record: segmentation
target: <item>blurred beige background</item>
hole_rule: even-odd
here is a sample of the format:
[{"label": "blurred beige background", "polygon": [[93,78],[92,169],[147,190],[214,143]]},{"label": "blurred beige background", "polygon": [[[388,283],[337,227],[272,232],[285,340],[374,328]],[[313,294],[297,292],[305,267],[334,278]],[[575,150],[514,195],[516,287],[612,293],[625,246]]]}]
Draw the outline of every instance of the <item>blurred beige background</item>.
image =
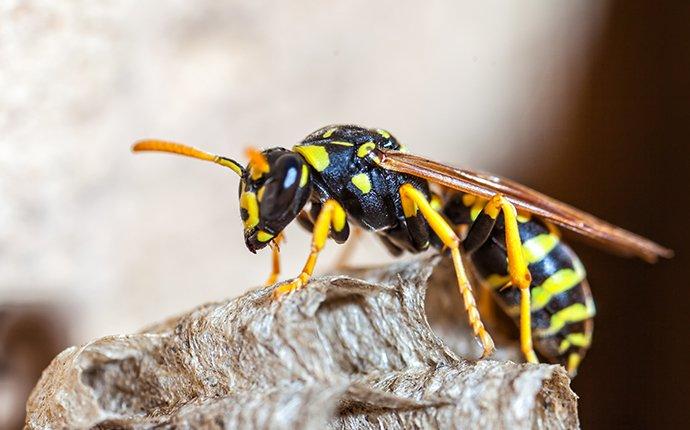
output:
[{"label": "blurred beige background", "polygon": [[[132,1],[2,1],[0,12],[0,303],[59,302],[69,316],[71,341],[78,343],[108,334],[128,332],[202,302],[230,297],[264,281],[271,261],[268,251],[254,257],[243,246],[237,198],[237,178],[220,168],[176,157],[129,154],[129,144],[141,137],[159,137],[180,141],[239,159],[245,146],[291,146],[317,127],[332,123],[355,123],[389,129],[414,152],[439,160],[508,174],[522,170],[511,162],[533,166],[549,156],[549,135],[559,128],[568,106],[564,101],[576,90],[590,43],[596,37],[605,11],[602,2],[506,2],[432,1],[402,7],[400,2]],[[283,248],[285,276],[297,273],[308,251],[308,236],[293,225]],[[355,262],[375,262],[388,257],[375,241],[360,247]],[[330,245],[318,267],[323,271],[332,264],[337,245]]]},{"label": "blurred beige background", "polygon": [[[616,257],[579,243],[572,244],[586,265],[598,308],[594,345],[573,386],[579,397],[583,428],[681,428],[689,421],[690,375],[687,364],[690,340],[682,330],[690,325],[690,292],[683,268],[690,265],[690,232],[681,220],[688,211],[690,98],[689,2],[572,1],[475,2],[461,1],[393,2],[135,1],[131,0],[87,1],[0,1],[0,429],[21,427],[24,398],[49,360],[66,346],[113,333],[127,333],[203,302],[230,297],[264,281],[271,257],[266,253],[255,256],[244,249],[237,203],[237,178],[217,167],[177,157],[129,154],[132,141],[151,136],[178,140],[241,159],[244,146],[291,146],[315,128],[339,121],[388,128],[414,152],[454,164],[486,169],[512,177],[677,250],[675,259],[654,265]],[[284,252],[286,276],[296,274],[307,255],[308,235],[290,227]],[[355,262],[376,262],[389,258],[375,240],[359,247]],[[339,250],[330,244],[318,269],[327,271]]]}]

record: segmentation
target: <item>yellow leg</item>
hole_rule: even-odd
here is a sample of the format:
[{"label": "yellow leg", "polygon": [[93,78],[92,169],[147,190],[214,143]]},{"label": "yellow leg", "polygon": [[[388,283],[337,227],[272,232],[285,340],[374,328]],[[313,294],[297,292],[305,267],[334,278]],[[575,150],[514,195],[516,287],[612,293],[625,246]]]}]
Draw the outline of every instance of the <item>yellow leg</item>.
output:
[{"label": "yellow leg", "polygon": [[518,227],[517,212],[514,206],[501,195],[496,195],[485,206],[484,213],[495,219],[500,211],[504,214],[505,234],[505,239],[508,257],[508,270],[510,278],[510,285],[517,286],[520,290],[520,337],[521,349],[527,361],[533,363],[539,362],[533,349],[531,327],[531,303],[530,292],[531,276],[524,258]]},{"label": "yellow leg", "polygon": [[265,283],[266,286],[275,284],[278,279],[280,272],[280,245],[284,238],[284,233],[280,232],[275,238],[270,245],[272,249],[272,271],[269,277]]},{"label": "yellow leg", "polygon": [[314,224],[311,251],[309,256],[300,274],[291,281],[281,285],[274,290],[273,296],[277,299],[286,294],[303,287],[308,281],[312,275],[317,259],[319,253],[323,248],[328,237],[331,226],[338,231],[344,227],[346,220],[346,215],[344,210],[336,200],[327,200],[323,205],[319,214]]},{"label": "yellow leg", "polygon": [[419,210],[437,235],[450,250],[457,278],[459,289],[462,296],[469,321],[474,333],[482,343],[483,351],[482,357],[489,357],[494,352],[494,343],[491,337],[483,325],[470,284],[465,272],[459,248],[460,241],[450,225],[445,220],[430,204],[421,192],[408,183],[400,187],[401,200],[406,217],[414,216]]}]

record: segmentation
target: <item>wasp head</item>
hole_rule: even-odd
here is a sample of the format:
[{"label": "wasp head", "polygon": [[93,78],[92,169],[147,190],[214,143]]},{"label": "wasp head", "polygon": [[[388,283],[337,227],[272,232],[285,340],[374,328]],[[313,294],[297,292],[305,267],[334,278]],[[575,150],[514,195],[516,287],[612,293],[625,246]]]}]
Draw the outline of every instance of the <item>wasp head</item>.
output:
[{"label": "wasp head", "polygon": [[308,201],[312,188],[308,167],[302,157],[297,154],[282,148],[273,148],[261,152],[251,149],[247,151],[250,161],[242,176],[239,193],[240,199],[240,210],[244,228],[245,245],[253,253],[267,245],[297,216]]},{"label": "wasp head", "polygon": [[297,154],[282,148],[269,149],[262,152],[252,149],[246,151],[250,159],[248,166],[245,168],[232,159],[208,153],[196,148],[173,142],[151,139],[138,141],[131,149],[135,152],[151,151],[172,153],[215,163],[231,169],[241,178],[239,191],[241,216],[244,226],[245,245],[252,252],[265,247],[298,215],[308,200],[312,187],[308,168],[303,158]]}]

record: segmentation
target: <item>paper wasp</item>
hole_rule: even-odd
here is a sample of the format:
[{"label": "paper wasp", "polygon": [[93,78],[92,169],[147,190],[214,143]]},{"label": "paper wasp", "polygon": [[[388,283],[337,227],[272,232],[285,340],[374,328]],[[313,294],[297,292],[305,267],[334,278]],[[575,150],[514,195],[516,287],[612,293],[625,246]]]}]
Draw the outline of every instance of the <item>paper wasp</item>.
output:
[{"label": "paper wasp", "polygon": [[[463,253],[482,283],[519,326],[521,349],[527,361],[538,362],[533,346],[550,361],[563,364],[572,376],[591,343],[595,308],[583,266],[576,255],[561,239],[556,225],[590,238],[607,248],[652,262],[659,257],[672,257],[672,251],[517,183],[496,176],[451,167],[409,154],[388,131],[348,125],[333,125],[317,130],[291,149],[247,150],[250,160],[246,168],[234,160],[210,154],[188,146],[157,140],[143,140],[133,145],[133,151],[159,151],[175,153],[213,162],[229,168],[240,176],[239,197],[246,246],[252,253],[271,244],[274,251],[274,267],[271,282],[275,281],[279,270],[278,247],[283,229],[295,219],[313,234],[311,251],[302,272],[293,280],[276,285],[274,298],[303,287],[312,275],[319,254],[329,237],[341,244],[350,236],[350,224],[375,233],[391,253],[398,255],[405,251],[416,253],[432,248],[448,251],[452,258],[459,288],[473,332],[482,344],[484,358],[494,351],[494,342],[483,325],[463,263]],[[430,190],[430,182],[445,190],[439,195]]]}]

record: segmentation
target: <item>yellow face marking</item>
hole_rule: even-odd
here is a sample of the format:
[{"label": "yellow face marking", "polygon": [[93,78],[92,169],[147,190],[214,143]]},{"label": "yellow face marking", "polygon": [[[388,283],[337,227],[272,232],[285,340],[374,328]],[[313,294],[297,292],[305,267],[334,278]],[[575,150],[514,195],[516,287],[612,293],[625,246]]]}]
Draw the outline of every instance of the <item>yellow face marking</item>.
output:
[{"label": "yellow face marking", "polygon": [[249,230],[257,225],[259,221],[259,211],[258,204],[256,196],[253,192],[242,192],[240,199],[240,207],[246,210],[248,215],[247,219],[243,222],[245,230]]},{"label": "yellow face marking", "polygon": [[474,195],[470,194],[464,194],[462,197],[462,202],[464,206],[469,207],[473,206],[477,198]]},{"label": "yellow face marking", "polygon": [[329,138],[338,128],[336,127],[334,128],[328,129],[322,136],[322,138]]},{"label": "yellow face marking", "polygon": [[366,173],[361,173],[352,177],[351,182],[364,194],[370,193],[372,186],[369,177]]},{"label": "yellow face marking", "polygon": [[367,142],[360,146],[357,151],[357,155],[358,157],[363,158],[367,156],[376,146],[374,142]]},{"label": "yellow face marking", "polygon": [[337,145],[343,146],[350,147],[354,146],[354,144],[349,142],[339,141],[330,141],[332,142],[328,142],[328,144]]},{"label": "yellow face marking", "polygon": [[261,242],[267,242],[273,239],[274,236],[271,234],[262,230],[260,230],[257,234],[257,240]]},{"label": "yellow face marking", "polygon": [[317,145],[303,145],[299,146],[295,146],[293,150],[303,156],[307,162],[319,172],[323,171],[330,165],[330,161],[328,153],[325,147]]},{"label": "yellow face marking", "polygon": [[309,175],[309,170],[307,166],[308,165],[302,165],[302,170],[300,180],[299,187],[303,188],[307,183]]},{"label": "yellow face marking", "polygon": [[531,310],[534,311],[541,309],[546,306],[555,295],[565,292],[576,286],[585,279],[586,273],[584,268],[578,259],[573,260],[574,269],[567,268],[559,270],[548,278],[539,286],[533,288],[531,292],[532,298],[531,303]]},{"label": "yellow face marking", "polygon": [[503,287],[510,282],[510,277],[507,275],[492,274],[484,279],[485,284],[491,288],[494,289],[502,288]]},{"label": "yellow face marking", "polygon": [[540,330],[537,334],[538,337],[545,337],[553,335],[559,332],[566,324],[580,322],[592,317],[594,314],[593,308],[585,304],[579,303],[575,303],[557,312],[551,316],[550,325],[547,329]]},{"label": "yellow face marking", "polygon": [[391,137],[389,132],[388,132],[385,130],[381,129],[377,129],[376,132],[380,135],[386,139],[388,139]]},{"label": "yellow face marking", "polygon": [[257,195],[257,197],[258,201],[261,201],[265,192],[265,186],[263,186],[258,190]]},{"label": "yellow face marking", "polygon": [[542,260],[559,244],[559,238],[549,233],[545,233],[536,236],[525,241],[522,245],[523,253],[528,264],[532,264]]}]

